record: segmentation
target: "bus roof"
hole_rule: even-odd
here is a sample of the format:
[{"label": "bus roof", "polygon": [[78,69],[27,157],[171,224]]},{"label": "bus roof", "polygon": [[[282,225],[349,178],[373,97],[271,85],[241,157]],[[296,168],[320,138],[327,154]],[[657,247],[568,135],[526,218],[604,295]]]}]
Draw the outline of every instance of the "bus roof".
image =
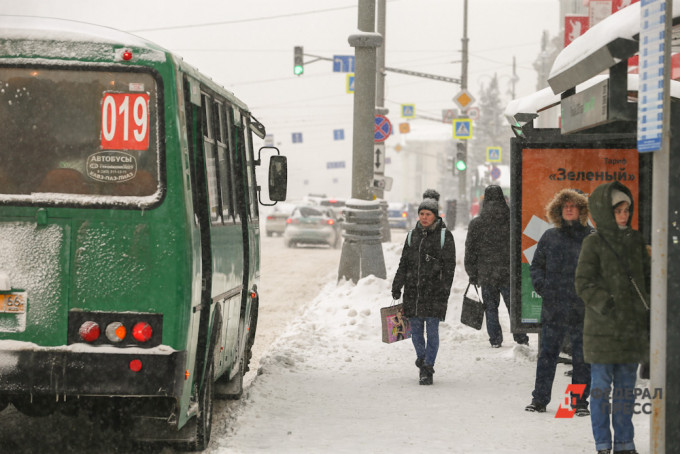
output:
[{"label": "bus roof", "polygon": [[[114,47],[133,47],[139,49],[144,49],[143,56],[145,60],[158,61],[165,61],[167,50],[152,42],[126,32],[107,27],[69,20],[41,17],[0,15],[0,57],[38,57],[95,60],[102,60],[101,49],[92,44],[107,44]],[[4,41],[31,42],[30,46],[3,46]],[[44,41],[47,45],[39,46],[36,42]],[[54,43],[63,43],[64,47],[55,46]]]}]

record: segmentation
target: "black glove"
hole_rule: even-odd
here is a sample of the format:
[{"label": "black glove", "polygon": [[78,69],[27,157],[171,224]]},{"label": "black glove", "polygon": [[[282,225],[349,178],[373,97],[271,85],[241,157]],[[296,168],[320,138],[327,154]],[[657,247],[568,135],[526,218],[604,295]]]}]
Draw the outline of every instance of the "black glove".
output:
[{"label": "black glove", "polygon": [[401,291],[399,290],[393,290],[392,292],[392,296],[394,300],[399,300],[401,297]]},{"label": "black glove", "polygon": [[477,277],[470,277],[469,279],[469,283],[474,286],[478,287],[479,285]]}]

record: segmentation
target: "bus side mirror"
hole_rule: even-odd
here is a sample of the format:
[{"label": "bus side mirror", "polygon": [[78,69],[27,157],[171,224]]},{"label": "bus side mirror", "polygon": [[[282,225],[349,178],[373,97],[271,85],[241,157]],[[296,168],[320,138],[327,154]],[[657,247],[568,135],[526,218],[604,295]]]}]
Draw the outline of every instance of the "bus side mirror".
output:
[{"label": "bus side mirror", "polygon": [[269,168],[269,199],[275,202],[286,200],[287,192],[287,156],[275,155],[270,157]]}]

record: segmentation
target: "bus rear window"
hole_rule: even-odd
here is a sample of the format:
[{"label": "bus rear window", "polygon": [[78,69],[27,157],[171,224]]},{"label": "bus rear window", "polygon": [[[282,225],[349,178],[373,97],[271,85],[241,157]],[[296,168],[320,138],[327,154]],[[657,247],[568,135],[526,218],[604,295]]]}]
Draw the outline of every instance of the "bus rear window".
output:
[{"label": "bus rear window", "polygon": [[54,199],[98,203],[106,203],[107,198],[116,203],[123,203],[131,197],[153,197],[158,191],[159,150],[157,136],[158,126],[156,81],[151,74],[138,72],[94,71],[70,69],[0,67],[0,197],[30,201],[50,199],[50,194],[58,194]]}]

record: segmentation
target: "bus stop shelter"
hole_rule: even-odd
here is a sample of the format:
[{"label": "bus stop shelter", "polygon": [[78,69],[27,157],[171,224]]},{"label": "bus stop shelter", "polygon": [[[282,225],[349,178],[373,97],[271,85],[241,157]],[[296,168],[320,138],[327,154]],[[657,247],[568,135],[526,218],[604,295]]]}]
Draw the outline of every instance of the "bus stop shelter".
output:
[{"label": "bus stop shelter", "polygon": [[[533,291],[528,267],[540,235],[550,227],[544,215],[545,203],[559,190],[565,188],[577,189],[587,194],[602,183],[617,180],[631,188],[637,209],[632,220],[633,227],[641,231],[652,252],[651,319],[651,376],[649,384],[651,429],[650,453],[680,453],[680,439],[677,435],[677,419],[680,413],[680,278],[680,180],[671,177],[680,170],[680,137],[666,132],[667,148],[653,153],[639,153],[637,145],[639,75],[630,73],[629,62],[640,50],[640,5],[633,5],[602,21],[561,52],[551,71],[548,88],[509,103],[505,113],[515,135],[511,142],[511,327],[513,332],[540,332],[541,298]],[[671,79],[668,85],[669,108],[670,124],[680,124],[680,82]],[[672,20],[676,48],[680,27],[680,8],[676,8]]]}]

